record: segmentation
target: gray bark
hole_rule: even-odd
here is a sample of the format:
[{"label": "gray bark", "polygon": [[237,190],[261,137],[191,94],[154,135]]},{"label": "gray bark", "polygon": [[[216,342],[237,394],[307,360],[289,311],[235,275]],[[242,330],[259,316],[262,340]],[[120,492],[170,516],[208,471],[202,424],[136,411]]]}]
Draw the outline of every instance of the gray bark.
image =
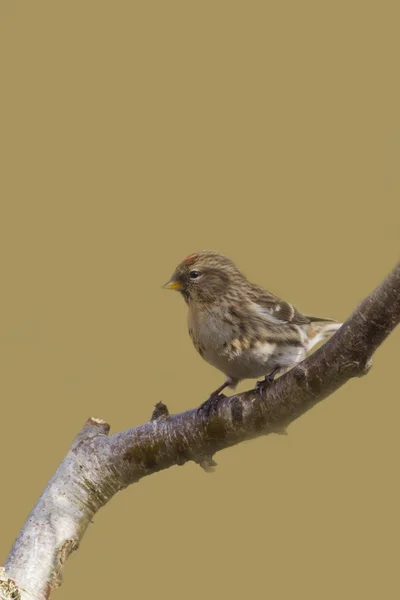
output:
[{"label": "gray bark", "polygon": [[71,552],[77,549],[80,541],[94,514],[112,498],[115,493],[142,478],[173,465],[182,465],[188,461],[194,461],[208,471],[216,467],[213,457],[216,452],[257,436],[284,432],[289,424],[352,378],[364,375],[369,370],[373,353],[400,321],[400,262],[382,283],[363,301],[335,335],[323,346],[299,365],[272,383],[262,397],[254,390],[223,399],[209,416],[198,414],[197,409],[170,416],[165,405],[158,403],[150,421],[140,426],[108,436],[110,427],[105,421],[92,418],[88,420],[33,509],[14,544],[0,577],[0,597],[27,600],[47,600],[60,583],[65,562]]}]

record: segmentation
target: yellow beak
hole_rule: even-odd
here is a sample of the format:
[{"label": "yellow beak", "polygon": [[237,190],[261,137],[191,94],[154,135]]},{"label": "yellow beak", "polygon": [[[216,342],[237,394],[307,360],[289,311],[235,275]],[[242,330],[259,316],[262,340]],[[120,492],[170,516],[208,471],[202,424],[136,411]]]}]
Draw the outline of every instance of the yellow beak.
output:
[{"label": "yellow beak", "polygon": [[176,291],[180,291],[183,289],[183,285],[181,281],[177,280],[170,280],[170,281],[166,283],[163,287],[166,289],[174,290]]}]

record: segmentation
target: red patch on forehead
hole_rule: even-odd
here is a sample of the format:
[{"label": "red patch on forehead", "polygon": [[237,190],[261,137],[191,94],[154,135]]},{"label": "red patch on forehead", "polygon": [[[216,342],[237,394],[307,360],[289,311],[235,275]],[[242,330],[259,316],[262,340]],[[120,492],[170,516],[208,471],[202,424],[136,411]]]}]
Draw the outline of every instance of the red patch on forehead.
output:
[{"label": "red patch on forehead", "polygon": [[197,256],[197,254],[195,253],[193,253],[189,255],[183,260],[184,263],[188,263],[194,261]]}]

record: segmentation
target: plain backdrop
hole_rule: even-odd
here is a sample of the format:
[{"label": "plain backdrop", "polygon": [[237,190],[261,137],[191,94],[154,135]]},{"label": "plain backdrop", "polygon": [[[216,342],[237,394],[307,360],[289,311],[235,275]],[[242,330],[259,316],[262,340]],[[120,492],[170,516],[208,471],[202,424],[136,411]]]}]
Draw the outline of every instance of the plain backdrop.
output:
[{"label": "plain backdrop", "polygon": [[[175,413],[200,404],[224,377],[198,357],[186,332],[186,307],[179,295],[161,289],[179,261],[191,252],[205,248],[220,250],[236,261],[249,278],[292,302],[303,312],[344,320],[394,265],[399,256],[400,130],[398,3],[385,1],[183,2],[7,0],[0,7],[1,118],[0,315],[1,481],[1,564],[21,526],[84,421],[90,414],[110,421],[113,432],[145,422],[160,399]],[[193,464],[170,469],[144,480],[118,495],[96,516],[79,549],[67,563],[64,583],[54,598],[79,600],[135,597],[184,599],[259,598],[320,600],[398,597],[399,486],[398,474],[400,406],[398,386],[399,332],[395,332],[376,353],[372,372],[362,380],[354,380],[293,424],[287,437],[271,435],[218,454],[216,474],[210,476]]]}]

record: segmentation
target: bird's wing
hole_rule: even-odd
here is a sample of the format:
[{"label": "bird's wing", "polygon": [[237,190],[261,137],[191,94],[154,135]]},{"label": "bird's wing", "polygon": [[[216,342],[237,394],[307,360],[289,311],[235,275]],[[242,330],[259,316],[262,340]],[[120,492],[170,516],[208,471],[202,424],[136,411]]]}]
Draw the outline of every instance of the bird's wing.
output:
[{"label": "bird's wing", "polygon": [[310,318],[305,316],[298,312],[294,306],[286,302],[269,292],[261,288],[254,286],[250,295],[252,309],[262,318],[274,324],[282,324],[289,323],[302,325],[310,323]]}]

